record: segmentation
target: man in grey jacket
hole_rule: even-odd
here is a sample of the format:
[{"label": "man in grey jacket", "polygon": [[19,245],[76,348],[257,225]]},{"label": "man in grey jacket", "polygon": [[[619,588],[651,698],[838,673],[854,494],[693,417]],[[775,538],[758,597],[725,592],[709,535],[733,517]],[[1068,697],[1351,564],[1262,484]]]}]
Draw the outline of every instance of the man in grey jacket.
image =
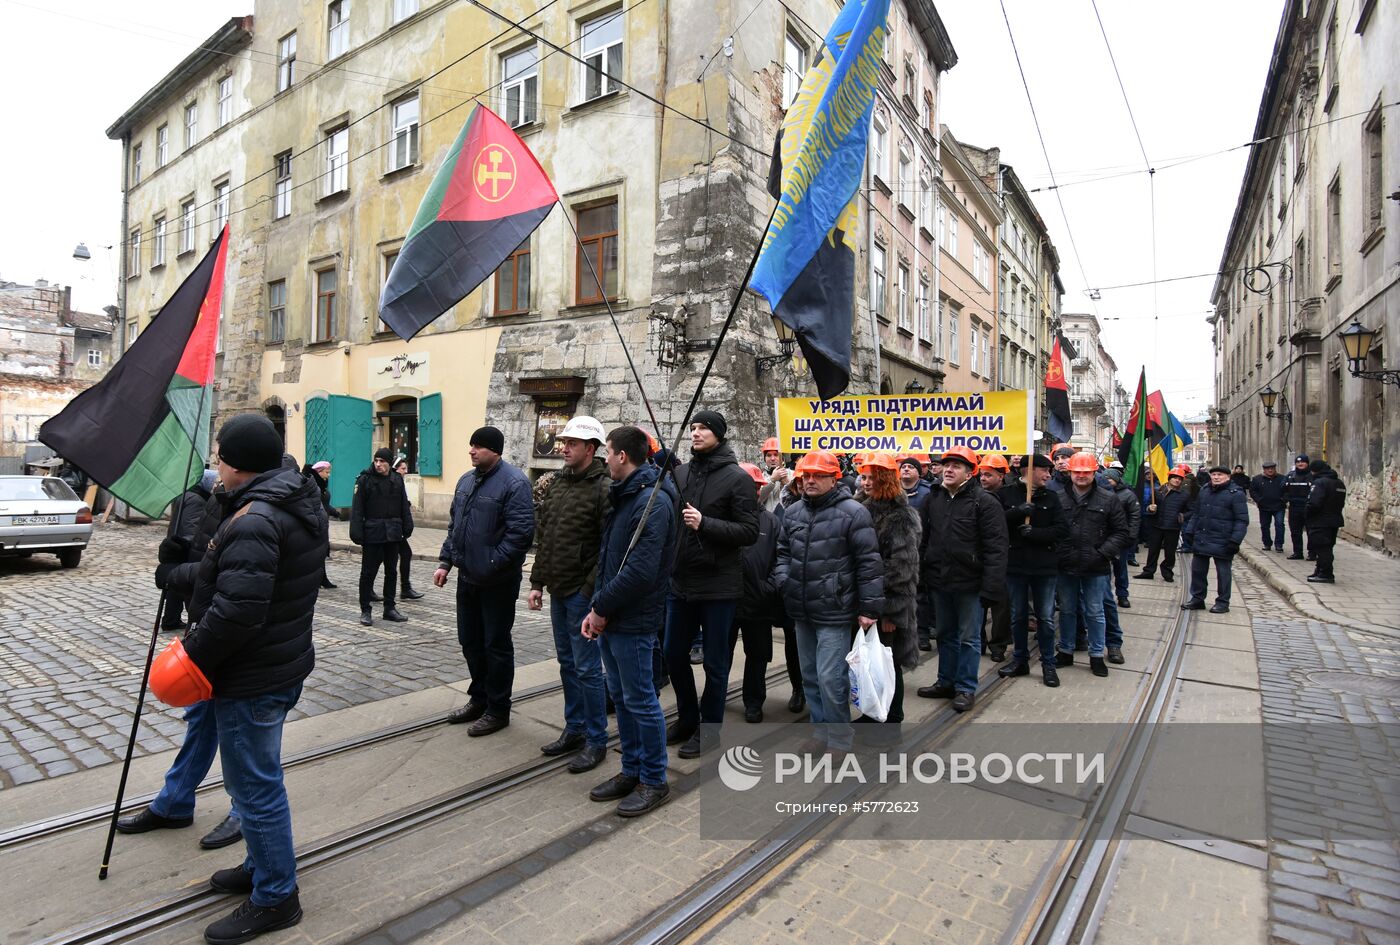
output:
[{"label": "man in grey jacket", "polygon": [[854,627],[872,627],[883,612],[883,564],[874,525],[868,511],[837,483],[841,465],[834,455],[827,452],[808,453],[796,466],[802,478],[803,500],[787,508],[779,536],[775,581],[790,618],[794,620],[806,699],[821,740],[833,750],[849,750],[852,739],[849,709],[850,682],[845,656],[850,647]]}]

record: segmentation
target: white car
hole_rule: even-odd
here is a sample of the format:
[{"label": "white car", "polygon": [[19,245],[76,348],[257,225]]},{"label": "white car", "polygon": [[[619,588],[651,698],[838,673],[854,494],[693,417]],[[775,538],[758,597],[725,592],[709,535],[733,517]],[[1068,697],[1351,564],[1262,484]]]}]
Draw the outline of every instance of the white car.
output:
[{"label": "white car", "polygon": [[35,552],[55,553],[64,569],[77,567],[92,534],[92,512],[63,480],[55,477],[9,475],[0,477],[0,556],[17,555],[28,556]]}]

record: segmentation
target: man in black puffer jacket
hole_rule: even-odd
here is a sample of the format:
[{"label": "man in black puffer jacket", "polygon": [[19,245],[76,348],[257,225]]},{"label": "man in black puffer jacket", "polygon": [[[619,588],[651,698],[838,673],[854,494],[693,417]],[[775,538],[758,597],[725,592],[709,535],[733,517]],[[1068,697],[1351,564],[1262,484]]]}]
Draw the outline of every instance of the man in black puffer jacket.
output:
[{"label": "man in black puffer jacket", "polygon": [[1110,592],[1114,562],[1132,540],[1123,503],[1108,489],[1096,481],[1096,460],[1089,453],[1077,453],[1067,466],[1071,479],[1070,487],[1061,493],[1069,534],[1060,547],[1060,568],[1057,591],[1059,607],[1059,641],[1056,658],[1057,667],[1063,668],[1073,665],[1078,633],[1085,630],[1091,670],[1095,676],[1106,676],[1106,625],[1103,603]]},{"label": "man in black puffer jacket", "polygon": [[1264,550],[1283,552],[1285,507],[1285,478],[1277,475],[1277,464],[1273,461],[1265,461],[1262,466],[1261,474],[1253,477],[1246,491],[1249,499],[1254,502],[1258,511]]},{"label": "man in black puffer jacket", "polygon": [[1322,460],[1313,460],[1310,465],[1313,481],[1307,505],[1306,520],[1309,547],[1316,557],[1315,572],[1307,579],[1313,583],[1335,583],[1333,566],[1335,545],[1338,532],[1344,523],[1344,510],[1346,498],[1346,487],[1329,464]]},{"label": "man in black puffer jacket", "polygon": [[1217,579],[1217,597],[1210,613],[1228,613],[1232,581],[1232,561],[1247,533],[1248,513],[1244,490],[1234,483],[1227,467],[1217,465],[1210,470],[1211,482],[1200,491],[1194,513],[1182,533],[1192,544],[1194,550],[1191,566],[1190,600],[1181,607],[1187,610],[1204,609],[1208,571],[1211,561],[1215,561]]},{"label": "man in black puffer jacket", "polygon": [[1004,488],[998,495],[1005,510],[1009,536],[1007,582],[1010,599],[1014,659],[998,671],[1002,677],[1029,675],[1029,618],[1033,612],[1037,622],[1037,641],[1044,685],[1054,688],[1059,685],[1055,656],[1055,607],[1058,567],[1057,547],[1067,538],[1068,529],[1061,497],[1046,487],[1053,473],[1053,463],[1043,454],[1034,454],[1028,474],[1034,486],[1030,501],[1026,503],[1024,487]]},{"label": "man in black puffer jacket", "polygon": [[327,518],[317,487],[294,470],[283,469],[281,439],[267,418],[247,413],[225,422],[218,435],[219,474],[228,493],[227,514],[200,562],[190,605],[201,617],[183,641],[188,656],[210,682],[225,784],[240,814],[248,852],[247,864],[216,872],[209,882],[218,891],[251,895],[249,901],[205,930],[209,941],[241,941],[300,921],[291,821],[280,760],[282,726],[314,664],[312,625],[326,547]]},{"label": "man in black puffer jacket", "polygon": [[[733,450],[723,443],[728,429],[724,417],[712,409],[695,412],[690,431],[692,460],[675,470],[681,512],[678,546],[667,613],[665,651],[667,668],[677,698],[677,720],[668,730],[668,744],[682,743],[680,757],[694,758],[718,744],[717,726],[722,722],[730,667],[729,636],[742,592],[741,549],[757,540],[759,518],[756,492],[751,478],[740,468]],[[698,700],[688,652],[698,630],[702,635],[705,686]]]},{"label": "man in black puffer jacket", "polygon": [[372,625],[371,603],[375,601],[374,584],[380,565],[384,568],[383,619],[392,622],[405,622],[406,618],[394,607],[400,543],[410,537],[413,529],[412,511],[401,476],[391,468],[392,452],[385,447],[375,452],[371,467],[363,471],[356,481],[350,523],[350,539],[362,547],[359,595],[362,625]]}]

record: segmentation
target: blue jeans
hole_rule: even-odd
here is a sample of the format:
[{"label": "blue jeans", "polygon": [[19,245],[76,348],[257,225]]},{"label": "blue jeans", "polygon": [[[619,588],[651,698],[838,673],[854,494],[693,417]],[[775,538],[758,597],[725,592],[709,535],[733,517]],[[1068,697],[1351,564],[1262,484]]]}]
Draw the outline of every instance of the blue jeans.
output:
[{"label": "blue jeans", "polygon": [[590,607],[590,600],[580,592],[562,596],[550,595],[552,627],[564,698],[565,734],[584,734],[588,746],[605,747],[607,740],[607,725],[601,648],[597,640],[587,640],[580,634],[580,626]]},{"label": "blue jeans", "polygon": [[851,647],[853,638],[852,628],[845,624],[826,626],[806,624],[799,621],[795,625],[799,662],[801,666],[803,685],[812,724],[821,726],[829,747],[840,751],[851,747],[853,731],[850,722],[849,698],[850,694],[849,668],[845,658]]},{"label": "blue jeans", "polygon": [[1110,588],[1110,575],[1062,575],[1057,578],[1057,593],[1060,613],[1059,640],[1058,650],[1072,654],[1077,633],[1082,623],[1088,638],[1088,652],[1090,656],[1102,658],[1105,652],[1106,634],[1104,603]]},{"label": "blue jeans", "polygon": [[1017,662],[1029,662],[1028,624],[1029,610],[1032,605],[1037,616],[1037,642],[1042,665],[1054,666],[1056,575],[1026,575],[1010,573],[1007,577],[1010,600],[1011,625],[1014,651],[1013,659]]},{"label": "blue jeans", "polygon": [[286,689],[246,699],[213,699],[226,787],[240,813],[247,854],[244,865],[253,875],[252,903],[259,906],[275,906],[296,890],[296,867],[290,813],[280,758],[283,726],[287,712],[298,702],[303,684],[298,683]]},{"label": "blue jeans", "polygon": [[1123,550],[1113,564],[1113,589],[1116,593],[1117,598],[1124,599],[1129,599],[1129,560],[1136,554],[1136,545],[1132,548]]},{"label": "blue jeans", "polygon": [[976,592],[945,592],[934,589],[932,593],[935,611],[935,634],[938,656],[937,685],[952,686],[957,692],[976,693],[978,686],[978,671],[980,656],[980,634],[983,617],[983,608]]},{"label": "blue jeans", "polygon": [[1265,548],[1273,547],[1282,550],[1284,539],[1284,527],[1286,512],[1283,508],[1274,511],[1258,510],[1259,513],[1263,544]]},{"label": "blue jeans", "polygon": [[[677,701],[677,724],[682,732],[692,732],[702,723],[722,724],[732,657],[729,636],[737,610],[737,599],[689,601],[671,595],[668,599],[665,641],[667,666]],[[688,655],[697,631],[704,630],[702,641],[705,682],[703,692],[698,698]]]},{"label": "blue jeans", "polygon": [[1105,644],[1109,647],[1117,647],[1121,648],[1123,639],[1118,606],[1114,595],[1110,593],[1104,599],[1103,605],[1105,629]]},{"label": "blue jeans", "polygon": [[[208,772],[218,749],[218,730],[212,701],[204,700],[188,707],[185,714],[186,731],[184,740],[171,767],[168,771],[161,791],[149,806],[152,811],[161,816],[176,819],[192,817],[195,810],[195,791]],[[235,819],[239,818],[234,807],[228,814]]]},{"label": "blue jeans", "polygon": [[652,656],[659,643],[653,633],[604,632],[599,641],[602,661],[605,667],[607,685],[615,705],[622,755],[622,774],[650,785],[665,785],[667,760],[665,717],[654,686]]}]

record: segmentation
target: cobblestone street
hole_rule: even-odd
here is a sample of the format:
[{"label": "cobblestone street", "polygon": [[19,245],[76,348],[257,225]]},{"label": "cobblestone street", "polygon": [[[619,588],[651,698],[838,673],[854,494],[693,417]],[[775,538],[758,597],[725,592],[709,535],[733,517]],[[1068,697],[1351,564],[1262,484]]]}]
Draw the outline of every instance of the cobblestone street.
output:
[{"label": "cobblestone street", "polygon": [[[62,570],[53,556],[0,559],[0,690],[0,731],[0,789],[120,760],[128,737],[149,634],[160,594],[150,578],[164,527],[111,524],[99,527],[77,570]],[[377,619],[373,627],[360,626],[356,595],[359,555],[335,550],[328,570],[338,589],[321,591],[316,613],[317,665],[290,720],[462,680],[467,672],[456,638],[453,582],[443,589],[432,588],[430,562],[415,561],[413,571],[416,587],[428,596],[399,604],[409,622],[389,625]],[[138,756],[178,746],[183,729],[182,712],[148,699],[138,733]],[[518,665],[552,657],[553,645],[547,617],[528,610],[520,605],[514,631]]]}]

